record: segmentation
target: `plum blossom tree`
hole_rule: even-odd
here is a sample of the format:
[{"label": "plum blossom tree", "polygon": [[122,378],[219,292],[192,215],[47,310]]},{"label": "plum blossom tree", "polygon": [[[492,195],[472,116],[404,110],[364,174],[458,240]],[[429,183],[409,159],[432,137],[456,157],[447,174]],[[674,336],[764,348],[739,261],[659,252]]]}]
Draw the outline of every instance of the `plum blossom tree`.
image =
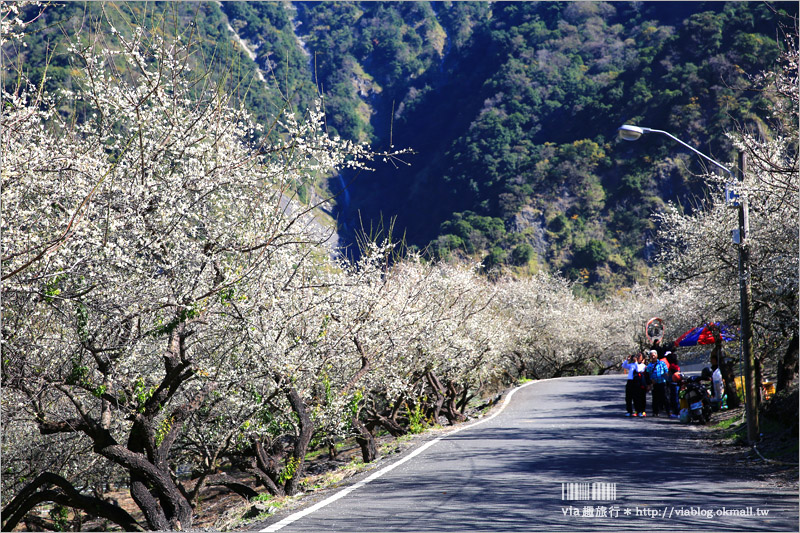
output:
[{"label": "plum blossom tree", "polygon": [[537,379],[576,374],[596,365],[605,351],[612,343],[606,336],[605,323],[597,307],[573,295],[571,283],[564,278],[543,274],[523,280],[508,280],[500,284],[498,299],[501,311],[509,317],[511,324],[512,348],[509,354],[512,359],[511,367],[523,377]]},{"label": "plum blossom tree", "polygon": [[667,338],[676,336],[692,324],[690,317],[696,315],[701,301],[694,298],[695,294],[686,285],[670,289],[662,285],[638,286],[623,290],[600,301],[592,301],[574,296],[571,282],[559,276],[540,274],[524,280],[506,279],[498,283],[495,313],[506,318],[509,338],[504,351],[506,371],[513,373],[513,377],[540,378],[587,373],[603,372],[616,368],[624,357],[647,346],[644,327],[649,318],[660,317],[668,325]]},{"label": "plum blossom tree", "polygon": [[339,362],[346,371],[326,372],[326,389],[339,396],[346,395],[345,411],[352,413],[350,420],[341,415],[336,419],[347,422],[343,427],[355,433],[366,461],[375,459],[372,431],[380,425],[397,436],[412,428],[414,416],[436,421],[441,413],[452,423],[462,419],[466,401],[493,375],[501,371],[497,362],[504,337],[489,306],[494,290],[478,273],[475,267],[425,263],[418,254],[409,254],[401,260],[390,260],[391,245],[370,243],[359,263],[349,270],[351,279],[359,282],[348,284],[329,331],[347,325],[344,334],[349,340],[338,344],[340,353],[351,352],[349,357],[325,357],[330,363]]},{"label": "plum blossom tree", "polygon": [[[405,316],[414,317],[414,330],[406,351],[399,355],[413,361],[413,372],[406,374],[421,380],[418,398],[424,388],[434,401],[427,413],[431,420],[437,420],[441,412],[451,424],[462,419],[463,408],[470,394],[474,394],[503,370],[498,361],[506,342],[502,317],[494,314],[491,305],[496,289],[478,274],[479,265],[448,265],[444,263],[425,265],[416,256],[398,266],[395,278],[406,286],[405,293],[414,300],[400,300],[404,306],[412,305],[413,312]],[[398,310],[399,317],[405,315]],[[406,396],[412,391],[407,389]]]},{"label": "plum blossom tree", "polygon": [[[790,39],[777,72],[763,74],[754,80],[772,103],[772,116],[763,117],[772,126],[773,136],[758,135],[744,131],[729,134],[735,147],[749,156],[743,182],[735,185],[737,193],[748,198],[750,232],[748,238],[751,257],[750,277],[753,294],[752,318],[757,363],[776,369],[780,379],[780,388],[784,388],[797,372],[798,288],[798,237],[797,198],[800,188],[798,179],[797,78],[797,50]],[[696,317],[702,319],[715,316],[738,324],[739,310],[737,255],[730,231],[737,227],[736,211],[726,207],[723,198],[724,179],[709,175],[710,196],[704,206],[689,214],[672,205],[658,217],[660,251],[658,262],[663,265],[664,278],[673,286],[686,285],[694,290],[694,299],[703,302]]]},{"label": "plum blossom tree", "polygon": [[[181,529],[192,525],[192,507],[172,468],[171,450],[187,422],[219,394],[227,394],[243,381],[242,371],[254,348],[240,343],[248,327],[271,311],[261,303],[283,295],[274,288],[301,274],[310,244],[319,240],[302,223],[303,211],[290,208],[287,193],[300,182],[345,166],[360,167],[373,156],[365,147],[326,136],[319,110],[311,110],[299,121],[292,112],[281,113],[266,131],[205,79],[191,74],[187,66],[194,45],[177,37],[171,41],[138,27],[130,38],[111,28],[119,48],[101,40],[71,46],[79,88],[48,94],[39,86],[21,83],[13,93],[3,93],[2,128],[2,180],[3,420],[24,433],[36,428],[42,437],[80,439],[74,463],[89,464],[92,453],[125,472],[132,495],[151,529]],[[15,494],[4,529],[49,492],[37,489],[56,483],[58,498],[80,508],[91,508],[127,529],[142,527],[129,517],[105,508],[100,501],[84,501],[71,484],[80,470],[63,465],[57,478],[50,476],[23,488],[19,471],[5,472],[4,497]],[[289,384],[288,372],[269,374],[293,408],[302,409],[302,402]],[[278,352],[268,370],[281,366]],[[275,263],[285,270],[276,274],[269,267]]]},{"label": "plum blossom tree", "polygon": [[[623,357],[650,348],[651,344],[645,333],[645,324],[652,318],[660,318],[664,326],[663,345],[668,346],[680,335],[689,329],[703,323],[720,320],[719,311],[704,298],[697,298],[699,287],[692,281],[676,285],[669,285],[658,279],[653,279],[649,285],[637,285],[611,296],[600,304],[608,321],[604,327],[613,332],[615,343],[611,348],[611,352],[619,357],[614,362],[618,364]],[[685,349],[681,348],[679,352],[683,358],[686,354]]]}]

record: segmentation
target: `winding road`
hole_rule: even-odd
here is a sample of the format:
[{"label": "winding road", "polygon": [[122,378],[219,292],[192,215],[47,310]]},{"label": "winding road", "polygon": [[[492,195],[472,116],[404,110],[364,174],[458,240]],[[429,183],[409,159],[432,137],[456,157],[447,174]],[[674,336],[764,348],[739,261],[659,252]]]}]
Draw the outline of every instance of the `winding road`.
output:
[{"label": "winding road", "polygon": [[698,428],[665,418],[629,419],[624,416],[624,376],[615,375],[552,379],[529,383],[511,393],[507,401],[489,417],[423,443],[417,449],[362,476],[363,480],[338,493],[315,496],[304,510],[281,514],[254,528],[263,531],[300,532],[324,532],[611,531],[798,531],[798,492],[751,478],[742,465],[722,464],[714,451],[700,444]]}]

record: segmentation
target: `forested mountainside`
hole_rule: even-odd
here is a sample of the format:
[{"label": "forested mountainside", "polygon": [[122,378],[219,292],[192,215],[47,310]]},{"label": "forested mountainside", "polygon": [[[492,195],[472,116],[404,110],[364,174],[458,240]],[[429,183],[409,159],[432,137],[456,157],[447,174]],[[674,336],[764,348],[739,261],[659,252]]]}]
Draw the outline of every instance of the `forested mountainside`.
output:
[{"label": "forested mountainside", "polygon": [[702,162],[671,141],[655,135],[630,145],[617,140],[617,127],[625,122],[668,131],[726,164],[733,160],[733,148],[725,133],[740,128],[766,131],[767,100],[752,88],[751,75],[774,68],[781,47],[780,26],[799,11],[795,2],[205,2],[187,3],[55,4],[38,20],[41,30],[30,36],[26,62],[34,78],[49,56],[48,76],[54,84],[70,85],[70,67],[51,46],[58,31],[71,32],[85,23],[87,13],[99,14],[124,32],[124,21],[164,25],[164,30],[202,36],[203,56],[195,58],[199,67],[212,68],[230,77],[230,87],[267,127],[286,106],[302,112],[322,93],[328,131],[344,138],[372,143],[373,147],[409,147],[415,154],[378,166],[376,172],[329,177],[327,188],[336,193],[347,183],[349,189],[336,197],[340,233],[352,243],[358,231],[394,223],[394,235],[404,234],[409,243],[441,257],[466,257],[523,274],[541,269],[560,270],[595,294],[646,279],[654,214],[669,200],[690,208],[704,190],[697,176],[705,172]]}]

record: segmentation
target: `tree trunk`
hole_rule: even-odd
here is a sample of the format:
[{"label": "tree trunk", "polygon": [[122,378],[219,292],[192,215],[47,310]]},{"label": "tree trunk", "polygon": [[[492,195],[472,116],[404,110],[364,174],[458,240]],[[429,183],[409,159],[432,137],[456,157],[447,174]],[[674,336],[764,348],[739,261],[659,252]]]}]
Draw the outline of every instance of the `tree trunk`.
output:
[{"label": "tree trunk", "polygon": [[776,393],[788,388],[794,380],[795,376],[798,372],[798,333],[795,331],[782,360],[778,363],[777,374]]},{"label": "tree trunk", "polygon": [[462,396],[457,405],[458,410],[462,414],[464,414],[467,406],[469,402],[475,395],[473,394],[469,394],[469,387],[467,383],[465,383],[463,389]]},{"label": "tree trunk", "polygon": [[465,418],[463,414],[456,409],[456,401],[459,392],[454,383],[450,382],[449,381],[447,389],[446,409],[445,414],[450,424],[454,425],[459,422],[463,422]]},{"label": "tree trunk", "polygon": [[[2,515],[5,520],[2,525],[2,531],[12,531],[31,509],[40,503],[51,502],[85,511],[88,515],[104,518],[114,523],[126,531],[143,531],[142,527],[131,515],[121,508],[97,497],[83,495],[78,492],[69,481],[53,473],[46,472],[41,474],[33,481],[21,490],[19,494],[2,510]],[[38,490],[51,485],[58,486],[56,490]]]},{"label": "tree trunk", "polygon": [[357,432],[356,441],[360,446],[364,463],[369,463],[375,460],[378,455],[376,442],[374,437],[372,434],[359,419],[357,415],[351,419],[354,428]]},{"label": "tree trunk", "polygon": [[399,437],[408,433],[401,425],[391,418],[384,416],[379,413],[370,410],[369,414],[369,418],[366,425],[371,432],[378,424],[385,428],[393,437]]},{"label": "tree trunk", "polygon": [[146,483],[142,477],[134,473],[130,477],[130,493],[133,500],[142,511],[150,529],[158,531],[169,530],[169,525],[166,516],[158,502],[149,491]]},{"label": "tree trunk", "polygon": [[293,495],[297,493],[300,479],[303,471],[306,453],[313,434],[313,424],[307,409],[302,399],[294,387],[289,387],[286,394],[290,404],[299,421],[299,434],[296,438],[293,453],[294,466],[292,475],[286,482],[284,489],[287,495]]},{"label": "tree trunk", "polygon": [[284,496],[285,494],[283,487],[278,485],[278,481],[280,473],[279,465],[282,458],[281,457],[268,454],[264,447],[262,442],[255,436],[251,442],[251,454],[250,463],[246,468],[247,471],[255,476],[257,480],[267,488],[268,492],[274,496]]},{"label": "tree trunk", "polygon": [[165,472],[155,466],[144,455],[117,444],[106,446],[98,451],[103,456],[124,467],[131,473],[131,495],[145,514],[151,529],[160,530],[172,529],[179,530],[191,528],[193,518],[193,510],[189,502],[184,496],[173,481],[168,471]]},{"label": "tree trunk", "polygon": [[336,443],[333,441],[329,441],[328,446],[329,452],[329,456],[330,460],[334,460],[338,457],[338,452],[336,448]]},{"label": "tree trunk", "polygon": [[257,492],[247,485],[238,482],[226,473],[220,473],[209,477],[206,483],[209,487],[223,486],[242,497],[247,501],[259,495]]},{"label": "tree trunk", "polygon": [[392,421],[396,422],[396,418],[402,406],[405,402],[404,401],[405,396],[401,394],[391,409],[390,413],[388,417]]},{"label": "tree trunk", "polygon": [[180,530],[192,528],[193,509],[189,500],[172,477],[168,464],[171,448],[180,431],[184,421],[199,408],[213,387],[207,386],[200,391],[189,401],[174,408],[168,419],[172,422],[160,442],[156,436],[157,420],[181,385],[192,377],[191,361],[185,358],[185,340],[188,335],[185,322],[181,322],[169,336],[168,345],[163,357],[165,374],[158,386],[136,416],[128,438],[127,447],[116,444],[107,430],[101,431],[94,430],[95,451],[127,469],[130,474],[132,496],[145,515],[152,530]]},{"label": "tree trunk", "polygon": [[[144,402],[123,401],[122,409],[134,409],[136,413],[128,438],[127,446],[118,443],[109,428],[108,411],[101,409],[99,420],[80,410],[78,418],[54,421],[42,418],[37,422],[41,435],[82,432],[92,440],[94,452],[123,468],[130,475],[131,495],[144,513],[150,530],[179,530],[192,528],[193,510],[191,504],[172,477],[168,464],[170,449],[181,430],[183,423],[202,403],[214,386],[208,385],[195,395],[190,401],[178,406],[168,414],[169,428],[160,440],[157,436],[163,414],[182,384],[193,376],[192,363],[185,356],[184,340],[188,335],[182,322],[170,333],[166,349],[163,354],[164,374],[159,384]],[[54,386],[68,397],[73,398],[67,386]],[[102,405],[108,405],[104,399]]]},{"label": "tree trunk", "polygon": [[178,530],[192,528],[193,510],[189,501],[174,482],[165,459],[172,441],[162,442],[163,448],[157,446],[153,429],[155,425],[154,416],[148,414],[146,408],[144,413],[136,416],[126,447],[116,444],[104,445],[96,440],[96,446],[100,446],[99,453],[116,463],[124,466],[130,473],[131,496],[145,515],[150,529],[161,530]]},{"label": "tree trunk", "polygon": [[434,424],[437,423],[443,405],[445,401],[444,389],[439,380],[432,372],[427,372],[425,376],[434,394],[436,399],[430,410],[430,416],[432,419]]}]

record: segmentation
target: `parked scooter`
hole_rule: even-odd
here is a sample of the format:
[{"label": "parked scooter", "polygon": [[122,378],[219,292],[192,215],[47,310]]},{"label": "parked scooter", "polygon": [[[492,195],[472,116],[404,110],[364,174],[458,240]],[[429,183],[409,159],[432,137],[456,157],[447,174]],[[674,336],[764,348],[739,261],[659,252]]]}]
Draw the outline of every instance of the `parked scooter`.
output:
[{"label": "parked scooter", "polygon": [[710,420],[711,412],[711,406],[710,395],[706,387],[702,382],[704,376],[694,376],[690,377],[681,377],[679,397],[681,400],[681,421],[685,422],[696,421],[702,424],[706,423]]}]

